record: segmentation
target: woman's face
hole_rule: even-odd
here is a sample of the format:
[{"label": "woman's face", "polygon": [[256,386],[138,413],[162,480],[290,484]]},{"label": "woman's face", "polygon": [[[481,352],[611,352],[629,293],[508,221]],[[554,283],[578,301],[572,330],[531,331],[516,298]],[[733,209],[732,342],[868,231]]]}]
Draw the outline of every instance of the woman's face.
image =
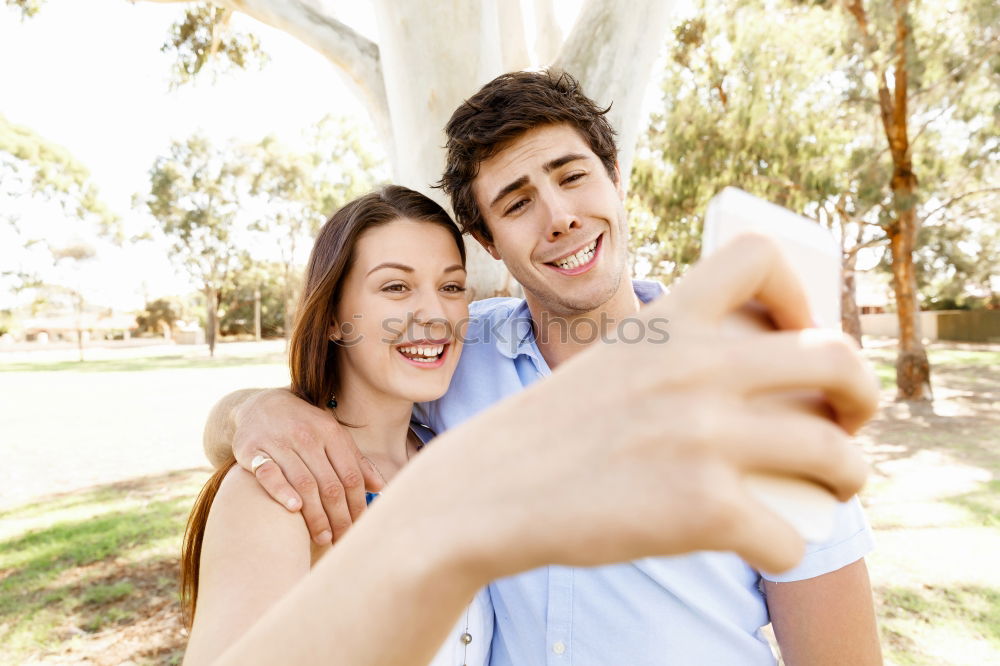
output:
[{"label": "woman's face", "polygon": [[341,386],[363,384],[368,391],[415,402],[437,399],[446,392],[459,357],[468,311],[464,292],[466,275],[454,238],[447,230],[436,224],[403,218],[365,231],[360,237],[355,248],[355,260],[345,279],[332,332],[341,341],[339,361]]}]

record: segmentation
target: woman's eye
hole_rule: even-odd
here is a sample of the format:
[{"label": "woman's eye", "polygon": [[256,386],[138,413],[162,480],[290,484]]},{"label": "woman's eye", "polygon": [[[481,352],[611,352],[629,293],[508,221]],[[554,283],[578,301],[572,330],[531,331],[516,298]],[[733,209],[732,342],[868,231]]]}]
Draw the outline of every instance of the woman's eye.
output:
[{"label": "woman's eye", "polygon": [[393,284],[387,285],[382,288],[383,292],[397,293],[401,293],[406,291],[406,285],[399,283],[395,283]]},{"label": "woman's eye", "polygon": [[466,287],[458,284],[449,284],[442,287],[443,290],[450,293],[461,293],[466,291]]}]

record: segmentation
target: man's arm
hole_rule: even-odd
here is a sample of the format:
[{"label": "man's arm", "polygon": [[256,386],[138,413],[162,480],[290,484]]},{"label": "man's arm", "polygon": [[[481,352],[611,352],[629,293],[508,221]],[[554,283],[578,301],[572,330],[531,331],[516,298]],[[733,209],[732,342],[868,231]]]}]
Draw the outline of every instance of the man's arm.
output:
[{"label": "man's arm", "polygon": [[[549,563],[585,566],[700,550],[734,550],[756,569],[778,572],[791,568],[801,557],[805,546],[795,530],[748,494],[741,479],[751,471],[812,479],[845,501],[862,487],[867,468],[859,451],[847,438],[876,410],[878,391],[873,376],[846,340],[816,331],[773,332],[737,342],[720,333],[720,319],[751,298],[765,304],[783,329],[804,329],[811,319],[803,294],[773,245],[758,238],[738,241],[691,271],[670,295],[645,308],[642,317],[665,317],[673,326],[668,344],[607,345],[591,348],[561,366],[559,371],[443,434],[400,473],[391,488],[297,586],[224,654],[223,663],[426,664],[476,590],[490,580]],[[752,401],[757,394],[792,389],[819,389],[829,397],[837,423],[790,408],[758,417]],[[759,371],[762,355],[770,357],[767,374]]]},{"label": "man's arm", "polygon": [[270,496],[291,511],[301,510],[312,538],[319,545],[327,544],[340,538],[366,508],[365,491],[381,491],[385,482],[375,467],[361,455],[350,435],[329,412],[311,405],[284,388],[239,390],[224,397],[211,410],[203,434],[204,449],[211,463],[218,467],[232,454],[241,467],[250,472],[253,459],[259,455],[273,460],[258,467],[255,476]]},{"label": "man's arm", "polygon": [[225,465],[233,454],[233,449],[232,445],[235,428],[234,412],[245,402],[260,393],[269,389],[260,389],[254,388],[238,390],[226,395],[214,405],[208,416],[203,433],[203,445],[206,456],[214,468],[218,469]]},{"label": "man's arm", "polygon": [[882,664],[882,660],[868,571],[862,559],[840,569],[814,578],[791,582],[764,581],[765,593],[774,630],[784,662],[789,666],[839,666],[846,664],[861,666],[876,666]]}]

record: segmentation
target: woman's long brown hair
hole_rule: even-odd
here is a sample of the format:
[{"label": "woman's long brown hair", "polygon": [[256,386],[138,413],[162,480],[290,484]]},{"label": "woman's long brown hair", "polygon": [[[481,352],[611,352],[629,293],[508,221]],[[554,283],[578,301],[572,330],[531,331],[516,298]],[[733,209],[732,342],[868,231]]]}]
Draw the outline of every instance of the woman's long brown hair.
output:
[{"label": "woman's long brown hair", "polygon": [[[342,283],[352,265],[357,241],[366,230],[403,218],[432,223],[447,229],[456,241],[464,267],[467,255],[461,233],[441,206],[420,193],[401,186],[391,185],[354,200],[337,211],[321,229],[315,241],[305,274],[305,285],[296,310],[296,321],[290,338],[289,357],[292,391],[299,397],[316,406],[324,407],[327,401],[337,390],[336,343],[330,341],[329,333],[340,297]],[[197,600],[202,543],[210,509],[223,480],[236,461],[231,455],[229,460],[212,474],[196,499],[187,523],[181,550],[181,600],[188,626],[193,623]]]}]

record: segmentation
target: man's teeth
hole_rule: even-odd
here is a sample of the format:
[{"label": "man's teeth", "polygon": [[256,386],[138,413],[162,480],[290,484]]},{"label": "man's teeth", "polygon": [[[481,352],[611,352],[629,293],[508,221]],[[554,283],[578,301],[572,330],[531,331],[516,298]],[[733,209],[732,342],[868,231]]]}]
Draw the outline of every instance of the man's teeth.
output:
[{"label": "man's teeth", "polygon": [[558,267],[564,269],[571,269],[587,263],[593,258],[596,249],[597,239],[590,244],[573,255],[558,261],[552,263]]},{"label": "man's teeth", "polygon": [[429,346],[422,345],[418,346],[413,346],[399,347],[399,351],[408,358],[415,361],[429,363],[438,360],[444,349],[444,345],[431,345]]}]

